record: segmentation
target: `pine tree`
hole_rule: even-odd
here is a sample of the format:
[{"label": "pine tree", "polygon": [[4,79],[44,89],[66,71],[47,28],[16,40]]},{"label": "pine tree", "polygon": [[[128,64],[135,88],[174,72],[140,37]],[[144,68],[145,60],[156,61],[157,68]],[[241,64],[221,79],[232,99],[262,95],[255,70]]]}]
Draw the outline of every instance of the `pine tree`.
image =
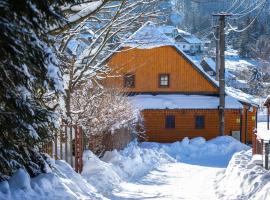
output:
[{"label": "pine tree", "polygon": [[49,0],[2,0],[0,3],[0,26],[1,30],[0,39],[0,132],[0,179],[7,178],[19,168],[24,168],[31,176],[35,176],[45,171],[45,162],[38,148],[39,144],[50,140],[56,127],[57,115],[46,106],[46,102],[43,95],[49,92],[60,92],[62,88],[61,74],[57,66],[57,61],[49,44],[48,31],[50,26],[60,23],[61,16],[58,7],[67,1],[61,0],[57,1]]}]

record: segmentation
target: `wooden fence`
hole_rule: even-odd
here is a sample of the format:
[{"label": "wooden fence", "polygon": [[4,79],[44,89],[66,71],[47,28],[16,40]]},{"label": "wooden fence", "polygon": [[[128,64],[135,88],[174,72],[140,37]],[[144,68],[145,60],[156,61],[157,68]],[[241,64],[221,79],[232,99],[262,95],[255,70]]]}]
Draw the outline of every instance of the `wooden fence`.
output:
[{"label": "wooden fence", "polygon": [[270,140],[268,138],[264,138],[258,134],[256,130],[255,130],[253,134],[252,140],[252,151],[253,155],[257,154],[262,155],[262,164],[264,168],[268,170],[269,168],[269,154]]},{"label": "wooden fence", "polygon": [[57,160],[58,159],[64,160],[72,166],[76,172],[80,173],[82,170],[83,164],[82,155],[83,157],[83,152],[85,148],[84,135],[82,129],[82,127],[77,125],[61,125],[61,127],[60,132],[55,135],[54,140],[54,141],[48,144],[44,144],[42,147],[43,152],[48,153],[49,155]]}]

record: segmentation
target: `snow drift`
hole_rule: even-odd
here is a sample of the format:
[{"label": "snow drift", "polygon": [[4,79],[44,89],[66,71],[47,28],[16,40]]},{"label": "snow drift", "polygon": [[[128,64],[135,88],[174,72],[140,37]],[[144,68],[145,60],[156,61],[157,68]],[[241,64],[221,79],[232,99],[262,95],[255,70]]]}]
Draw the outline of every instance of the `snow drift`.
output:
[{"label": "snow drift", "polygon": [[106,152],[102,159],[97,158],[92,152],[88,151],[84,153],[84,167],[82,175],[91,185],[95,185],[96,189],[103,194],[110,195],[111,191],[119,186],[120,182],[132,182],[147,174],[152,170],[163,164],[178,162],[184,162],[190,164],[205,166],[218,167],[226,168],[233,154],[242,150],[247,150],[250,148],[229,136],[224,136],[208,141],[200,137],[199,138],[191,139],[186,138],[181,141],[170,144],[164,144],[148,142],[140,143],[134,142],[130,143],[128,147],[121,151]]},{"label": "snow drift", "polygon": [[0,200],[30,200],[34,199],[47,200],[66,199],[64,200],[82,199],[86,200],[107,199],[101,195],[97,193],[96,189],[88,183],[78,174],[64,161],[56,161],[53,167],[52,171],[46,174],[42,174],[34,178],[30,179],[30,176],[22,169],[20,169],[7,181],[0,182]]},{"label": "snow drift", "polygon": [[[108,152],[100,159],[90,151],[86,151],[83,158],[84,162],[84,167],[81,175],[75,173],[71,167],[63,161],[56,161],[53,165],[52,171],[46,174],[42,174],[35,178],[31,179],[27,173],[20,168],[9,181],[0,182],[0,200],[9,199],[15,200],[24,199],[44,199],[48,200],[61,199],[110,199],[115,197],[113,191],[120,191],[123,185],[127,185],[131,187],[144,177],[151,175],[151,172],[156,171],[155,173],[162,173],[158,170],[164,168],[163,173],[167,173],[166,166],[170,166],[183,165],[188,171],[189,164],[197,165],[197,168],[206,168],[211,167],[215,170],[222,170],[226,167],[234,153],[244,150],[248,150],[249,147],[228,136],[224,136],[208,141],[201,137],[193,139],[186,138],[181,141],[170,144],[165,144],[145,142],[143,143],[131,142],[125,150]],[[235,165],[231,162],[223,179],[218,182],[219,187],[229,187],[233,179],[237,180],[236,174],[239,166]],[[230,174],[235,174],[231,179]],[[241,181],[237,182],[234,183],[239,185]],[[224,191],[218,190],[220,194]],[[159,185],[155,182],[152,183]]]},{"label": "snow drift", "polygon": [[256,164],[254,160],[252,160],[252,154],[251,150],[249,151],[242,151],[234,155],[231,160],[225,173],[221,176],[217,182],[217,188],[219,199],[224,200],[232,200],[236,199],[251,200],[265,200],[269,199],[270,195],[270,175],[269,171],[267,171],[262,167]]}]

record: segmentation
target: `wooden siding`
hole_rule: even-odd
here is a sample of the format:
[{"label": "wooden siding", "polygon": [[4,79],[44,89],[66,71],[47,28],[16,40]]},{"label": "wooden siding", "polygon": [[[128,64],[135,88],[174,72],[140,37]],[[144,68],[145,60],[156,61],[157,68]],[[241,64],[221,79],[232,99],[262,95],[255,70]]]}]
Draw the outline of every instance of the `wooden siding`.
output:
[{"label": "wooden siding", "polygon": [[[242,140],[243,142],[247,141],[247,143],[252,143],[252,136],[253,132],[256,127],[256,115],[257,109],[256,107],[252,107],[250,111],[245,105],[244,108],[242,112],[242,123],[243,121],[242,130]],[[247,134],[245,133],[246,129],[246,120],[245,122],[246,117],[245,116],[247,112]],[[247,138],[245,138],[245,135],[247,135]]]},{"label": "wooden siding", "polygon": [[[218,110],[143,110],[142,113],[144,120],[148,141],[163,142],[172,142],[181,140],[185,137],[193,138],[200,136],[209,139],[216,138],[219,134],[219,120]],[[241,110],[226,110],[225,115],[225,131],[226,135],[231,135],[232,131],[240,131],[241,129],[240,116],[241,118]],[[251,141],[252,133],[253,128],[255,128],[255,123],[252,117],[254,117],[256,112],[249,112],[248,119],[248,141]],[[165,115],[175,115],[175,129],[165,129]],[[195,116],[205,116],[205,129],[195,129]],[[245,141],[244,134],[242,134],[242,141]],[[241,124],[244,125],[245,122]]]},{"label": "wooden siding", "polygon": [[[124,50],[121,52],[115,54],[109,61],[108,65],[112,69],[111,78],[107,78],[104,85],[122,88],[126,92],[174,92],[185,93],[218,94],[218,89],[206,78],[188,61],[173,47],[167,46],[166,47],[162,47],[150,49],[138,49]],[[123,76],[125,73],[135,73],[135,88],[123,88]],[[170,74],[170,87],[166,88],[159,88],[158,74]]]}]

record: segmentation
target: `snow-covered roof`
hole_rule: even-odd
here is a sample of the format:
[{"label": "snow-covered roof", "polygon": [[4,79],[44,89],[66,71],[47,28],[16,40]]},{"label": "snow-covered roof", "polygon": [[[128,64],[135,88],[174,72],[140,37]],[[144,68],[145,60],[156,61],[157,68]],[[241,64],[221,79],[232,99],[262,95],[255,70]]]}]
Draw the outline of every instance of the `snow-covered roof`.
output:
[{"label": "snow-covered roof", "polygon": [[[138,95],[129,97],[130,102],[137,108],[140,109],[217,109],[219,105],[219,97],[214,96],[196,95],[183,95],[171,94],[173,95],[167,94],[168,95],[163,94],[165,95]],[[242,104],[234,98],[230,96],[226,96],[226,103],[225,107],[228,109],[242,109]]]},{"label": "snow-covered roof", "polygon": [[230,87],[226,87],[226,94],[227,94],[240,101],[241,102],[253,105],[254,106],[259,107],[258,103],[253,99],[255,99],[254,96],[248,94],[243,92],[242,90],[241,92],[241,90]]},{"label": "snow-covered roof", "polygon": [[178,34],[180,34],[191,35],[191,34],[183,30],[179,29],[174,26],[164,25],[157,27],[159,30],[161,32],[165,34],[170,34],[174,33],[174,31]]},{"label": "snow-covered roof", "polygon": [[268,95],[264,102],[265,107],[266,105],[266,104],[270,103],[270,95]]},{"label": "snow-covered roof", "polygon": [[216,71],[216,63],[215,62],[212,58],[206,57],[203,59],[213,71]]},{"label": "snow-covered roof", "polygon": [[181,36],[187,43],[192,44],[202,44],[203,42],[198,38],[194,35],[190,34],[181,34],[180,32],[179,36]]},{"label": "snow-covered roof", "polygon": [[158,28],[160,32],[167,34],[168,34],[172,33],[176,30],[178,29],[174,26],[164,25],[160,26]]},{"label": "snow-covered roof", "polygon": [[159,47],[164,46],[172,46],[174,45],[174,41],[161,32],[159,30],[152,22],[147,22],[139,29],[126,40],[122,45],[123,46],[137,48],[142,49]]}]

